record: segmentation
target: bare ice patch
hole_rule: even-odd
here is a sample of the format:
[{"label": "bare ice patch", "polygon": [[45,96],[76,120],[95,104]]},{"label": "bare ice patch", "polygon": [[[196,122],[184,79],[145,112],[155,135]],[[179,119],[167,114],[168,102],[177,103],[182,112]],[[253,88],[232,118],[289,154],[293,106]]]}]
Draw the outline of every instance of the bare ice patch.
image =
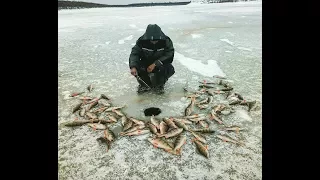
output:
[{"label": "bare ice patch", "polygon": [[220,40],[229,44],[233,46],[234,46],[234,43],[230,41],[227,39],[220,39]]},{"label": "bare ice patch", "polygon": [[126,40],[127,41],[132,40],[133,39],[133,35],[131,35],[129,36],[124,38],[118,41],[118,44],[124,44]]},{"label": "bare ice patch", "polygon": [[145,31],[145,29],[139,29],[136,31]]},{"label": "bare ice patch", "polygon": [[111,41],[108,41],[104,43],[107,45],[110,44]]},{"label": "bare ice patch", "polygon": [[225,76],[225,74],[220,68],[215,60],[208,60],[208,64],[204,64],[199,60],[195,60],[191,58],[186,57],[183,55],[177,52],[175,52],[175,57],[173,57],[179,61],[179,62],[190,70],[196,72],[205,76],[211,77],[215,75],[224,76]]},{"label": "bare ice patch", "polygon": [[252,49],[248,48],[241,47],[237,47],[238,49],[248,51],[252,51]]},{"label": "bare ice patch", "polygon": [[128,65],[129,65],[129,62],[123,62]]},{"label": "bare ice patch", "polygon": [[225,51],[225,52],[230,53],[232,53],[232,51],[227,51],[229,50]]},{"label": "bare ice patch", "polygon": [[173,108],[178,108],[183,109],[185,107],[185,103],[180,101],[177,101],[173,102],[165,102],[162,104]]},{"label": "bare ice patch", "polygon": [[232,24],[234,22],[229,21],[228,23]]},{"label": "bare ice patch", "polygon": [[199,38],[203,36],[202,34],[191,34],[192,38]]}]

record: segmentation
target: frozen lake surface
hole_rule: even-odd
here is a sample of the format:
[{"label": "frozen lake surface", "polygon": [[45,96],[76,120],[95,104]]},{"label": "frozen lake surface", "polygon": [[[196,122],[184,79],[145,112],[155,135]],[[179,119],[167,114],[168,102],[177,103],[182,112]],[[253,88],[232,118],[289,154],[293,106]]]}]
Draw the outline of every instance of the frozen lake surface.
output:
[{"label": "frozen lake surface", "polygon": [[[195,145],[191,141],[191,136],[187,134],[187,144],[183,146],[181,158],[155,148],[146,140],[149,134],[135,137],[121,137],[114,142],[110,150],[106,153],[106,148],[95,140],[102,135],[102,131],[94,131],[87,126],[68,128],[60,126],[64,122],[73,120],[75,116],[71,114],[71,107],[78,103],[79,99],[68,97],[71,92],[84,90],[90,83],[96,87],[92,92],[86,94],[92,96],[98,96],[102,93],[112,98],[112,102],[117,105],[127,105],[123,112],[139,119],[149,119],[143,115],[143,109],[152,106],[162,108],[162,113],[157,117],[180,116],[190,101],[184,98],[183,87],[188,80],[191,91],[196,89],[200,80],[212,80],[213,75],[225,76],[230,79],[235,90],[249,100],[257,100],[261,106],[262,90],[262,2],[241,2],[237,3],[207,4],[192,3],[184,6],[127,8],[106,8],[58,11],[58,103],[59,123],[58,135],[59,145],[58,149],[59,180],[80,179],[113,179],[221,179],[225,180],[238,179],[253,180],[262,179],[262,117],[261,107],[249,113],[245,108],[237,107],[237,111],[224,120],[227,124],[236,125],[248,129],[238,135],[234,133],[228,133],[242,140],[247,146],[241,147],[221,141],[213,135],[206,135],[209,151],[209,160],[197,153]],[[161,27],[164,33],[172,39],[175,50],[175,57],[173,62],[176,72],[169,80],[165,87],[166,93],[160,96],[152,94],[137,95],[136,88],[138,84],[134,77],[129,73],[128,59],[134,43],[144,32],[147,25],[156,23]],[[216,129],[217,124],[213,123],[209,125]]]}]

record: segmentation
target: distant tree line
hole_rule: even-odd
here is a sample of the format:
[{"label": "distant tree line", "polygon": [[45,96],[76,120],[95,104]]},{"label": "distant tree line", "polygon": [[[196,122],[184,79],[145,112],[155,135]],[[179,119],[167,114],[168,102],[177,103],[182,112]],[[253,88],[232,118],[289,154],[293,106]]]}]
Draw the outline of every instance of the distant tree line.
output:
[{"label": "distant tree line", "polygon": [[93,8],[112,7],[134,7],[153,6],[163,6],[182,5],[186,5],[190,3],[192,1],[184,2],[177,2],[159,3],[139,3],[124,5],[110,5],[94,3],[85,2],[77,1],[58,1],[58,10],[65,9],[72,9],[89,8]]}]

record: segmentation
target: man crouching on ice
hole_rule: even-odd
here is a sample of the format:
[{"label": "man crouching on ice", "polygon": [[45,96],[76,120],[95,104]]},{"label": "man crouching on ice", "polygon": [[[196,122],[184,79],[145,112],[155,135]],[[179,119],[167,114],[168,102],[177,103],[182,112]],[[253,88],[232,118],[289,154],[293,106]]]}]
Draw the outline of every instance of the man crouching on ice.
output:
[{"label": "man crouching on ice", "polygon": [[171,63],[172,63],[174,56],[174,51],[173,44],[170,38],[163,33],[160,27],[156,24],[149,24],[144,34],[137,40],[135,45],[132,49],[129,59],[129,67],[132,75],[136,77],[139,84],[138,89],[138,93],[146,92],[150,90],[149,86],[156,92],[160,94],[164,93],[164,86],[167,81],[175,72],[174,68]]}]

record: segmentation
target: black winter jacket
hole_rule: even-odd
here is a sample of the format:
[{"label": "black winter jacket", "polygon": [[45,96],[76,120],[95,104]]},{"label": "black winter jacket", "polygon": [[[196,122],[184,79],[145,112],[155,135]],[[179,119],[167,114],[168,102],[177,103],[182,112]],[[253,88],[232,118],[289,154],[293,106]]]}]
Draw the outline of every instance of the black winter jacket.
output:
[{"label": "black winter jacket", "polygon": [[[167,64],[172,63],[174,56],[174,51],[173,44],[170,38],[163,33],[160,27],[156,24],[149,24],[147,28],[145,33],[136,41],[136,44],[132,49],[129,59],[129,66],[130,70],[133,67],[137,68],[137,69],[142,67],[146,68],[150,65],[154,63],[156,64],[156,67],[159,67],[163,65],[163,64]],[[154,44],[151,43],[150,40],[158,40],[158,43]]]}]

